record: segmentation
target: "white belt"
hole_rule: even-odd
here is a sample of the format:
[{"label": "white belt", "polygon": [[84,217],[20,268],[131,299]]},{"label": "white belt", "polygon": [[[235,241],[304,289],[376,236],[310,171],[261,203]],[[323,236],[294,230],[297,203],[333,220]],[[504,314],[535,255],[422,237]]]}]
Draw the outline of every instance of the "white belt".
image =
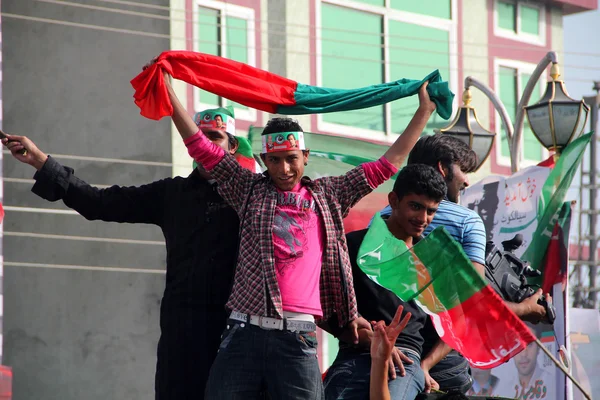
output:
[{"label": "white belt", "polygon": [[312,332],[316,331],[316,323],[308,321],[291,320],[286,318],[282,319],[250,315],[236,311],[232,311],[230,315],[230,319],[251,324],[264,329],[275,330],[286,330],[294,332]]}]

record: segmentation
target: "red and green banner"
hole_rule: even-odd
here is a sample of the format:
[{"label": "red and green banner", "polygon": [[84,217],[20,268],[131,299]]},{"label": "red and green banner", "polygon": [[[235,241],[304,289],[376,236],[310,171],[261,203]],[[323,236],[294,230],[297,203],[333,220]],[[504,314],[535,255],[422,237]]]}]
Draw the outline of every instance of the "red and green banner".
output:
[{"label": "red and green banner", "polygon": [[437,229],[409,249],[404,242],[395,238],[389,231],[384,221],[377,213],[360,247],[357,262],[363,272],[375,282],[393,292],[404,301],[414,300],[431,318],[441,339],[468,359],[473,367],[488,369],[501,365],[520,352],[535,339],[528,327],[506,306],[502,300],[477,272],[459,244],[448,233],[443,227]]},{"label": "red and green banner", "polygon": [[429,81],[427,90],[432,101],[436,103],[438,113],[442,119],[449,119],[452,112],[452,103],[454,95],[449,88],[448,82],[442,80],[439,71],[434,71],[422,80],[403,79],[392,82],[353,89],[336,89],[306,85],[249,65],[218,56],[188,51],[166,51],[161,54],[153,65],[143,71],[130,82],[135,90],[134,99],[144,117],[157,120],[163,117],[172,115],[173,111],[164,81],[162,70],[167,71],[173,78],[182,80],[192,85],[217,95],[246,106],[271,113],[292,115],[337,112],[366,108],[380,105],[416,94],[423,83]]},{"label": "red and green banner", "polygon": [[538,221],[536,229],[531,238],[531,242],[522,256],[522,259],[529,261],[533,267],[541,270],[544,276],[544,258],[562,207],[567,192],[574,176],[578,170],[586,148],[590,141],[593,133],[591,132],[580,137],[569,144],[560,155],[544,184],[538,202]]},{"label": "red and green banner", "polygon": [[555,224],[544,259],[543,270],[543,279],[542,288],[545,293],[550,293],[553,286],[558,283],[566,284],[568,277],[568,265],[569,261],[568,257],[569,241],[573,203],[569,202],[564,202],[558,214],[558,219]]}]

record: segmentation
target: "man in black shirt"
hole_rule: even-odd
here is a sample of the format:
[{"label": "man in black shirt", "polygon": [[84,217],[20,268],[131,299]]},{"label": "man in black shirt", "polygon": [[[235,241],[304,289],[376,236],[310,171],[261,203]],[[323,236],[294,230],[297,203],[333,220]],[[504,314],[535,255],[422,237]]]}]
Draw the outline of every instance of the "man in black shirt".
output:
[{"label": "man in black shirt", "polygon": [[[225,327],[228,316],[224,306],[229,295],[237,253],[239,219],[235,211],[228,206],[217,192],[209,174],[198,167],[187,177],[168,178],[137,187],[114,186],[104,189],[93,187],[74,175],[74,170],[59,163],[39,150],[31,140],[23,136],[10,135],[1,141],[18,161],[32,165],[37,171],[32,192],[49,201],[60,200],[89,220],[97,220],[125,223],[141,223],[157,225],[163,231],[167,249],[166,272],[166,285],[160,308],[161,337],[158,344],[155,383],[155,399],[160,400],[203,399],[206,380],[220,343],[220,336]],[[220,129],[202,128],[203,133],[214,143],[234,155],[238,146],[237,138],[224,126]],[[195,119],[202,122],[204,113],[214,113],[220,110],[207,110]]]},{"label": "man in black shirt", "polygon": [[[431,383],[428,372],[435,360],[436,345],[429,355],[421,362],[423,339],[420,332],[429,317],[413,302],[403,302],[395,294],[372,281],[358,266],[356,261],[359,249],[367,231],[366,229],[347,234],[348,247],[352,264],[354,282],[359,314],[369,321],[384,321],[386,325],[390,324],[399,306],[404,306],[403,316],[410,312],[413,316],[396,341],[396,353],[391,356],[397,360],[389,360],[389,366],[396,364],[397,378],[389,381],[388,385],[392,399],[412,400]],[[431,167],[419,164],[405,166],[400,172],[388,199],[393,212],[386,222],[389,230],[394,236],[411,247],[416,243],[433,217],[440,202],[446,194],[446,185],[442,177]],[[360,343],[356,346],[341,342],[338,354],[325,379],[325,394],[327,400],[340,399],[368,399],[371,361],[369,347],[372,331],[364,329],[360,331]],[[398,368],[400,353],[405,361],[403,368]]]}]

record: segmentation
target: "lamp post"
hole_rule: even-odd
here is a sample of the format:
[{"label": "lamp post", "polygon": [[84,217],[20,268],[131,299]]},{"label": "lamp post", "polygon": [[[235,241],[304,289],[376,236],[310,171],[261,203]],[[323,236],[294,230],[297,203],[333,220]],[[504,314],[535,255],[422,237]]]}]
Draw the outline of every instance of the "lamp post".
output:
[{"label": "lamp post", "polygon": [[590,108],[583,100],[578,101],[568,96],[562,80],[558,80],[559,74],[558,64],[553,64],[551,71],[552,80],[547,82],[547,88],[545,93],[538,103],[524,107],[532,131],[540,143],[549,150],[553,150],[557,156],[567,144],[581,135],[586,124]]},{"label": "lamp post", "polygon": [[470,105],[472,98],[470,89],[466,89],[463,94],[463,106],[461,106],[453,122],[447,127],[438,130],[438,132],[450,135],[462,141],[471,147],[477,156],[478,163],[475,170],[479,169],[489,156],[495,137],[495,133],[490,132],[481,125],[477,117],[475,109]]},{"label": "lamp post", "polygon": [[[465,91],[475,86],[489,99],[498,113],[506,133],[509,146],[512,173],[519,171],[521,154],[521,140],[523,131],[526,106],[529,102],[536,85],[549,64],[553,65],[552,74],[557,76],[549,81],[546,94],[537,104],[527,107],[530,124],[536,136],[544,146],[557,152],[569,143],[569,141],[580,135],[584,127],[589,109],[585,103],[576,101],[568,96],[564,87],[564,82],[557,80],[558,76],[557,55],[552,51],[546,54],[536,67],[527,83],[517,107],[516,115],[514,124],[498,95],[484,83],[471,76],[465,78]],[[468,112],[463,105],[459,111],[457,116],[450,126],[440,129],[440,132],[453,135],[460,138],[468,128],[467,122],[469,118],[460,116]],[[478,143],[474,141],[469,143],[475,151],[486,154],[486,159],[489,152],[473,147]],[[488,142],[491,150],[493,140]],[[474,109],[470,106],[472,114],[475,115]],[[578,113],[574,112],[577,107]],[[545,145],[550,143],[550,147]]]}]

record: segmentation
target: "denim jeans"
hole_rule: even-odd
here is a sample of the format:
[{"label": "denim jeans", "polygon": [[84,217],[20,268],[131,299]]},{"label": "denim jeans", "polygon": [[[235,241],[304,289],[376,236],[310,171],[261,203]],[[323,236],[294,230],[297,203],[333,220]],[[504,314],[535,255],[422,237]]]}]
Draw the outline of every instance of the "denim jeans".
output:
[{"label": "denim jeans", "polygon": [[[346,348],[348,349],[340,349],[334,362],[327,372],[324,383],[326,400],[344,400],[351,399],[364,400],[369,398],[371,359],[368,351]],[[392,400],[413,400],[418,394],[424,390],[424,374],[420,366],[420,359],[417,355],[410,352],[404,353],[412,360],[414,364],[404,364],[406,375],[401,377],[397,368],[397,379],[387,381]]]},{"label": "denim jeans", "polygon": [[262,399],[265,391],[271,399],[299,399],[321,400],[323,396],[323,387],[317,357],[317,347],[316,332],[298,333],[287,331],[269,330],[236,321],[229,320],[215,361],[211,369],[206,390],[206,399],[232,400],[237,399]]},{"label": "denim jeans", "polygon": [[464,394],[471,388],[473,382],[470,373],[469,363],[464,357],[457,352],[453,350],[444,358],[430,370],[430,376],[437,381],[440,386],[440,390],[445,392],[454,391],[458,391]]}]

